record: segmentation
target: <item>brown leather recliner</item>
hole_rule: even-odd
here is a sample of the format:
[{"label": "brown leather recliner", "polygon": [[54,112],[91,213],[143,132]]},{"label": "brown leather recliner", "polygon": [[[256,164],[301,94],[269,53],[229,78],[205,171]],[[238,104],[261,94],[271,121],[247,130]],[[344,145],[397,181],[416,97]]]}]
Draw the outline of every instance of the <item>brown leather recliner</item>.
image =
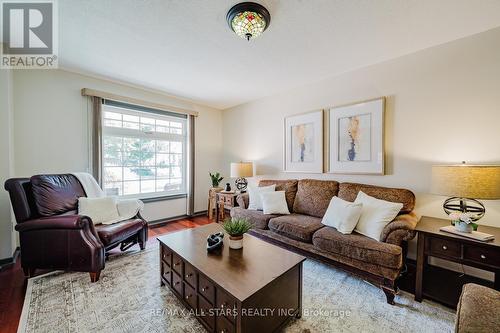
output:
[{"label": "brown leather recliner", "polygon": [[89,217],[77,215],[78,198],[86,195],[84,190],[77,178],[70,174],[60,174],[58,175],[39,175],[28,178],[13,178],[6,181],[4,187],[9,193],[17,224],[15,228],[20,234],[21,264],[26,276],[31,277],[36,269],[48,269],[89,272],[92,283],[98,281],[101,271],[105,266],[106,251],[116,247],[120,245],[121,250],[127,249],[131,246],[138,243],[141,249],[145,249],[148,235],[148,229],[146,221],[138,214],[135,218],[109,225],[94,225]]}]

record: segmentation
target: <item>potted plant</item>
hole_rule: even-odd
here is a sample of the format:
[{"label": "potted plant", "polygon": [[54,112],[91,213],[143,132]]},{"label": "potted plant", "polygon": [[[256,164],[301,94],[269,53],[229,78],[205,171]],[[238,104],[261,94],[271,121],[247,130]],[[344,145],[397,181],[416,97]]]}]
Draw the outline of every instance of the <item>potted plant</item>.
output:
[{"label": "potted plant", "polygon": [[213,189],[214,188],[219,188],[219,185],[223,178],[220,174],[221,173],[217,172],[213,174],[211,173],[209,173],[211,180]]},{"label": "potted plant", "polygon": [[449,216],[452,221],[452,223],[455,227],[456,230],[461,232],[470,233],[474,230],[474,224],[470,214],[468,213],[452,212]]},{"label": "potted plant", "polygon": [[229,234],[229,247],[232,249],[241,249],[243,246],[243,237],[244,233],[248,232],[252,227],[248,220],[244,218],[231,218],[233,219],[228,219],[224,222],[223,227],[227,234]]}]

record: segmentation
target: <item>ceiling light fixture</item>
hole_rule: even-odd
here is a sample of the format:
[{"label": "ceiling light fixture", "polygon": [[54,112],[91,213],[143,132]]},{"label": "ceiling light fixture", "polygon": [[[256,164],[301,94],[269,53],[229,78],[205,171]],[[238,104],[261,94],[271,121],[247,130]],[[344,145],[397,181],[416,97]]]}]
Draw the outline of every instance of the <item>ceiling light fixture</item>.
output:
[{"label": "ceiling light fixture", "polygon": [[248,40],[258,37],[266,30],[270,23],[271,17],[269,12],[266,8],[259,4],[251,2],[243,2],[232,7],[228,12],[226,18],[231,29],[239,36]]}]

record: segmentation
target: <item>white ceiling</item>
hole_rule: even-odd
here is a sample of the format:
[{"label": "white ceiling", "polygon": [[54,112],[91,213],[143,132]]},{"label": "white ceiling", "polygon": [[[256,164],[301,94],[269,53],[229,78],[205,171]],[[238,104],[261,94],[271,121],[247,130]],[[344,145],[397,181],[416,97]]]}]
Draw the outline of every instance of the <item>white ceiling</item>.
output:
[{"label": "white ceiling", "polygon": [[225,16],[229,8],[240,1],[230,0],[63,0],[59,2],[60,39],[59,44],[60,66],[71,70],[87,72],[156,89],[214,107],[223,109],[313,82],[361,67],[376,63],[500,26],[500,0],[255,0],[267,7],[272,16],[270,28],[259,38],[248,42],[236,36],[226,24]]}]

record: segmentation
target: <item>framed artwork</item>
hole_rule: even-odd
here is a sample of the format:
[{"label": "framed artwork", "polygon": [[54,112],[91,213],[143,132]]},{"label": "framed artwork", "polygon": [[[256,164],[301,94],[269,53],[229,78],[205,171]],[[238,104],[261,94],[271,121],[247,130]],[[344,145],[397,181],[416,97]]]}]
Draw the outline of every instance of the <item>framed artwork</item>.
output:
[{"label": "framed artwork", "polygon": [[284,172],[296,172],[319,173],[323,173],[323,110],[286,117],[284,123],[285,128],[284,167]]},{"label": "framed artwork", "polygon": [[381,98],[332,108],[328,111],[329,121],[329,173],[355,174],[369,174],[384,175],[384,124],[385,98]]}]

